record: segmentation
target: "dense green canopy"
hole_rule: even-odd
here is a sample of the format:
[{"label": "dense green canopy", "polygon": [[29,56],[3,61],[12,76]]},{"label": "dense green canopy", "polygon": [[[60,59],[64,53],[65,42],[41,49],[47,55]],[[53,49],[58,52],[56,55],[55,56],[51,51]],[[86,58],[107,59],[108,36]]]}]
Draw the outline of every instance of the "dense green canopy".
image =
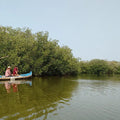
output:
[{"label": "dense green canopy", "polygon": [[28,28],[18,28],[14,29],[11,27],[6,27],[0,26],[0,74],[4,74],[7,66],[10,65],[13,70],[14,66],[18,66],[19,70],[19,73],[23,73],[31,71],[33,71],[33,75],[37,76],[48,75],[75,75],[79,73],[83,74],[120,74],[120,62],[112,61],[108,61],[97,59],[96,59],[89,61],[82,61],[78,58],[74,57],[70,48],[66,46],[61,46],[58,44],[59,40],[49,40],[48,32],[42,32],[32,33],[30,29]]},{"label": "dense green canopy", "polygon": [[[6,68],[9,64],[12,68],[16,65],[18,66],[20,74],[21,73],[28,72],[31,70],[32,70],[34,75],[60,75],[73,74],[77,74],[78,72],[78,67],[77,67],[79,62],[78,59],[74,58],[70,48],[69,48],[66,46],[64,46],[60,47],[57,40],[49,40],[48,37],[48,32],[40,32],[33,34],[30,29],[26,28],[21,29],[21,28],[14,29],[11,27],[5,27],[1,26],[0,29],[0,58],[2,57],[5,59],[0,59],[0,74],[4,74]],[[4,56],[8,56],[9,57],[4,57]]]}]

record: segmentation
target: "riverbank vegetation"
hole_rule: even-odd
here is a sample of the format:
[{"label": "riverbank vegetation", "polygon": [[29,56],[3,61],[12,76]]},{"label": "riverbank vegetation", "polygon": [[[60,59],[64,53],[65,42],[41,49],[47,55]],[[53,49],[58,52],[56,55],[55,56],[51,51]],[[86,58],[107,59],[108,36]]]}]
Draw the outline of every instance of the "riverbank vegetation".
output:
[{"label": "riverbank vegetation", "polygon": [[[37,76],[50,75],[66,75],[87,74],[120,74],[120,62],[114,61],[108,61],[96,59],[89,61],[81,61],[73,56],[72,51],[68,46],[60,46],[58,40],[53,40],[49,39],[49,33],[47,32],[42,32],[32,33],[30,29],[28,28],[18,28],[14,29],[11,27],[5,27],[1,26],[0,29],[0,74],[4,74],[6,68],[9,64],[12,68],[16,65],[18,66],[19,70],[20,73],[24,73],[26,72],[33,71],[33,75]],[[8,57],[3,57],[6,56]]]},{"label": "riverbank vegetation", "polygon": [[120,62],[114,61],[109,61],[97,59],[94,59],[90,61],[81,61],[79,62],[80,68],[81,69],[80,73],[85,74],[99,74],[97,75],[104,74],[120,74]]}]

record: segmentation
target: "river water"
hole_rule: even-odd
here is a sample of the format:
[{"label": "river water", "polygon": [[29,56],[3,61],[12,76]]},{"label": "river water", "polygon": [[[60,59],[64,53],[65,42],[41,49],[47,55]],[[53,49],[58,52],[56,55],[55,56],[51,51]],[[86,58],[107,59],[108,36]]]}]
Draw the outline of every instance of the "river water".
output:
[{"label": "river water", "polygon": [[68,77],[45,77],[41,78],[41,77],[38,78],[36,77],[26,81],[26,80],[7,82],[0,82],[0,120],[119,120],[120,118],[120,76],[95,76],[81,75],[83,76],[72,77],[66,76]]}]

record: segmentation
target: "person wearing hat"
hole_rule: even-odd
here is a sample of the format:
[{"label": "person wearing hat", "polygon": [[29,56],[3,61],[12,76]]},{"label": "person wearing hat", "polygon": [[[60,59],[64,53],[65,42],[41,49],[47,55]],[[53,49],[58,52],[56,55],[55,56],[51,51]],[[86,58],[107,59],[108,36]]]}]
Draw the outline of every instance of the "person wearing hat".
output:
[{"label": "person wearing hat", "polygon": [[5,77],[9,77],[12,76],[11,71],[10,72],[11,67],[9,66],[8,66],[5,72]]}]

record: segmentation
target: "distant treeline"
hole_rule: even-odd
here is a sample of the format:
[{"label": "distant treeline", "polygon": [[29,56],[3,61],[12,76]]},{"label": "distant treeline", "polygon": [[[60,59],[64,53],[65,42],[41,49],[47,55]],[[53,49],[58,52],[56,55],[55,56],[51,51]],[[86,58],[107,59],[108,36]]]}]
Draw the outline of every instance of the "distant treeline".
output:
[{"label": "distant treeline", "polygon": [[80,69],[80,73],[87,74],[120,74],[120,62],[114,61],[108,61],[97,59],[93,59],[93,60],[85,62],[86,61],[80,61],[79,64],[81,71]]},{"label": "distant treeline", "polygon": [[120,72],[120,62],[112,61],[108,61],[96,59],[90,61],[84,62],[86,61],[80,61],[80,59],[73,56],[72,51],[69,47],[65,46],[61,46],[58,44],[59,40],[52,40],[48,38],[49,36],[48,32],[42,32],[32,33],[30,29],[28,28],[18,28],[14,29],[11,27],[5,27],[1,26],[0,29],[0,74],[4,74],[6,68],[9,64],[12,68],[17,65],[19,69],[19,73],[23,73],[27,72],[32,71],[34,76],[53,75],[67,75],[88,74],[119,74]]}]

